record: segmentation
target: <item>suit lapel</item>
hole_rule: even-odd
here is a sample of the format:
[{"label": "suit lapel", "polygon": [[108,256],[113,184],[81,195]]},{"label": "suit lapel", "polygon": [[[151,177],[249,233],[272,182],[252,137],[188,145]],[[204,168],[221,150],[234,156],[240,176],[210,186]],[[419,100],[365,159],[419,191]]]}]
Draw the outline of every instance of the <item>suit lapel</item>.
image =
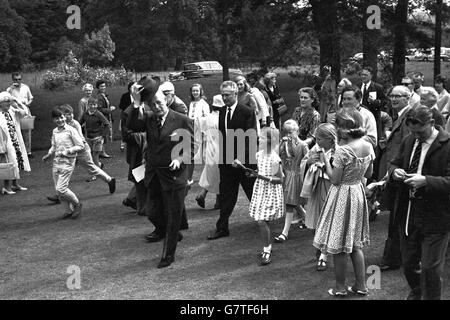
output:
[{"label": "suit lapel", "polygon": [[443,138],[441,132],[441,130],[439,130],[439,134],[438,135],[430,147],[425,157],[424,162],[425,163],[432,154],[435,151],[441,147],[441,139]]},{"label": "suit lapel", "polygon": [[410,136],[407,140],[407,147],[405,148],[406,154],[404,160],[404,168],[406,171],[409,167],[409,165],[412,153],[413,148],[416,140],[414,137],[415,136]]},{"label": "suit lapel", "polygon": [[394,132],[397,131],[398,127],[399,129],[405,119],[406,115],[411,107],[409,106],[408,106],[401,115],[394,123],[392,130],[391,135],[390,135],[388,140],[391,140]]},{"label": "suit lapel", "polygon": [[172,129],[174,121],[174,115],[172,110],[169,110],[169,112],[166,118],[162,127],[161,134],[159,138],[160,140],[164,137],[171,133],[172,132],[171,128]]}]

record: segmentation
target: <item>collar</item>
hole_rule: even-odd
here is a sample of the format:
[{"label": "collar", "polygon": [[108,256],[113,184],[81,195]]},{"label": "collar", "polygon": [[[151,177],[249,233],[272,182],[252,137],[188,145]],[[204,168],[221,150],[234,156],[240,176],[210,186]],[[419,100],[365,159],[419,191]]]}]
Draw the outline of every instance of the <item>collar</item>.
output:
[{"label": "collar", "polygon": [[364,87],[369,88],[372,82],[373,81],[370,81],[366,84],[365,85],[363,82],[362,87],[366,86]]},{"label": "collar", "polygon": [[358,104],[355,109],[359,112],[360,110],[361,112],[361,104]]},{"label": "collar", "polygon": [[434,127],[432,127],[432,132],[430,136],[426,141],[422,142],[423,143],[427,143],[425,144],[431,145],[437,137],[439,133],[439,131]]},{"label": "collar", "polygon": [[410,106],[409,104],[407,105],[403,108],[397,113],[398,117],[400,117]]},{"label": "collar", "polygon": [[[231,108],[231,113],[234,113],[235,108],[236,109],[238,103],[237,99],[236,101],[230,108]],[[226,107],[228,112],[228,109],[229,107],[227,105]]]},{"label": "collar", "polygon": [[438,104],[436,104],[432,106],[431,109],[435,109],[439,111],[439,109],[437,105]]},{"label": "collar", "polygon": [[58,125],[56,129],[61,132],[62,131],[63,131],[67,129],[67,125],[69,124],[65,123],[61,129]]},{"label": "collar", "polygon": [[166,120],[168,115],[169,115],[170,109],[164,116],[159,119],[161,119],[161,123],[164,124],[165,120]]}]

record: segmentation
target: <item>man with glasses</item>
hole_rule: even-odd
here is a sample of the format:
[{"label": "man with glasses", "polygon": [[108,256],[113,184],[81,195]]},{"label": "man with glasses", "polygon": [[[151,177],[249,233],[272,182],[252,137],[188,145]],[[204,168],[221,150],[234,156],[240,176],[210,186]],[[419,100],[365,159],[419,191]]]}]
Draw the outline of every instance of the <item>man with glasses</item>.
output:
[{"label": "man with glasses", "polygon": [[[390,162],[396,155],[404,138],[410,134],[409,130],[405,122],[408,111],[412,108],[409,104],[410,90],[405,86],[395,86],[389,96],[393,111],[398,116],[393,125],[392,131],[387,133],[386,149],[380,160],[380,167],[379,172],[381,177],[385,175],[389,166]],[[394,213],[394,199],[389,196],[393,193],[389,185],[385,190],[385,206],[390,212],[388,235],[386,242],[380,267],[381,271],[394,270],[400,268],[401,262],[400,242],[398,230],[398,222]]]},{"label": "man with glasses", "polygon": [[450,134],[440,127],[435,127],[431,109],[424,106],[417,106],[408,111],[405,122],[411,133],[402,143],[396,156],[391,162],[389,176],[396,188],[396,196],[395,213],[399,223],[401,251],[405,277],[411,289],[407,299],[412,300],[424,299],[429,300],[441,298],[444,266],[449,237],[450,225]]},{"label": "man with glasses", "polygon": [[408,76],[407,76],[402,79],[402,85],[405,86],[409,89],[410,93],[410,97],[409,104],[410,106],[414,106],[418,103],[420,102],[420,97],[414,90],[414,84],[412,78]]},{"label": "man with glasses", "polygon": [[[33,100],[33,96],[30,89],[27,85],[22,83],[22,77],[20,73],[12,73],[12,79],[13,83],[6,91],[10,93],[13,98],[19,103],[28,111],[28,115],[31,115],[30,108],[29,108]],[[31,143],[31,128],[22,134],[27,152],[29,158],[32,158]]]}]

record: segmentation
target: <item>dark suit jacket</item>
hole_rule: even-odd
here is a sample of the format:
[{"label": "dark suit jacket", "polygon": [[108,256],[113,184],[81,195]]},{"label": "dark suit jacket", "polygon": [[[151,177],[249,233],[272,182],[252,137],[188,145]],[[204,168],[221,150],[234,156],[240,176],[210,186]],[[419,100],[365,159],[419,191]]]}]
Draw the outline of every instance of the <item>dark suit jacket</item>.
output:
[{"label": "dark suit jacket", "polygon": [[[450,231],[450,134],[445,131],[440,127],[437,127],[439,133],[436,139],[430,147],[425,158],[422,173],[427,179],[427,184],[423,191],[423,199],[418,199],[412,200],[411,208],[410,221],[424,232],[439,233]],[[391,162],[391,166],[389,170],[390,176],[396,168],[402,168],[406,171],[408,169],[413,147],[415,142],[415,135],[409,135],[402,143],[396,156]],[[409,194],[409,187],[401,182],[393,182],[397,190],[394,212],[401,226],[405,227],[407,213]]]},{"label": "dark suit jacket", "polygon": [[[237,104],[232,117],[231,122],[228,128],[234,130],[241,129],[250,136],[250,139],[246,138],[244,145],[244,151],[239,145],[239,141],[235,136],[234,141],[234,150],[233,157],[228,156],[228,162],[227,159],[227,146],[231,151],[233,146],[233,141],[232,137],[227,137],[225,129],[227,106],[222,107],[219,112],[219,129],[223,137],[222,144],[220,147],[221,154],[220,155],[221,163],[226,164],[232,164],[234,159],[238,159],[245,165],[253,168],[257,165],[254,159],[257,149],[257,133],[256,116],[254,111],[247,107],[239,104]],[[238,157],[241,154],[246,158]],[[253,159],[252,163],[249,162]]]},{"label": "dark suit jacket", "polygon": [[125,92],[121,97],[119,105],[119,109],[121,109],[123,111],[131,105],[132,101],[131,102],[131,97],[129,92]]},{"label": "dark suit jacket", "polygon": [[[191,163],[192,157],[193,123],[188,117],[173,111],[169,110],[167,117],[162,128],[161,135],[158,134],[157,121],[155,113],[148,113],[146,120],[146,132],[147,146],[145,159],[146,159],[145,185],[148,187],[153,178],[157,177],[164,191],[185,188],[187,183],[188,175],[185,165]],[[182,164],[180,170],[172,171],[168,168],[171,162],[177,158]],[[185,148],[176,153],[172,159],[172,152],[175,152],[175,147],[179,148],[182,144]],[[181,138],[176,141],[175,138]]]},{"label": "dark suit jacket", "polygon": [[98,110],[105,115],[105,117],[109,120],[113,119],[112,118],[112,114],[111,116],[112,111],[110,107],[110,103],[109,100],[105,99],[105,98],[102,94],[98,93],[97,97],[98,103]]},{"label": "dark suit jacket", "polygon": [[127,143],[126,160],[129,165],[129,175],[128,177],[130,181],[134,181],[131,171],[142,164],[144,147],[146,139],[146,117],[151,111],[148,106],[144,106],[144,117],[139,120],[139,110],[130,105],[121,113],[121,124],[122,140]]},{"label": "dark suit jacket", "polygon": [[[360,103],[373,113],[383,110],[384,111],[386,111],[385,108],[386,105],[388,100],[384,92],[382,85],[379,84],[373,81],[372,80],[370,85],[364,94],[362,99],[362,103]],[[377,96],[376,100],[370,103],[369,102],[368,100],[369,96],[369,92],[376,92]]]}]

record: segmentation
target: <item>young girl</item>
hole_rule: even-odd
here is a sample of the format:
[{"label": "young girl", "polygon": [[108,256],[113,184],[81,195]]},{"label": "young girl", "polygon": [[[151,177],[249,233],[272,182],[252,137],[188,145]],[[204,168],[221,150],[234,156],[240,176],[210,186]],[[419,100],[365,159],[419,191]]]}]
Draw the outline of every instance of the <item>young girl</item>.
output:
[{"label": "young girl", "polygon": [[[324,204],[331,184],[327,175],[324,162],[320,161],[320,153],[331,162],[331,158],[334,154],[337,141],[337,133],[334,125],[327,123],[319,125],[314,134],[316,140],[316,144],[307,154],[303,159],[301,163],[301,176],[304,176],[304,180],[300,195],[301,198],[307,200],[305,219],[306,228],[315,230],[323,205]],[[327,257],[326,253],[321,253],[319,249],[317,255],[318,258],[317,271],[324,271],[327,267]]]},{"label": "young girl", "polygon": [[281,160],[276,151],[278,146],[278,139],[279,135],[278,130],[268,127],[261,129],[260,140],[260,151],[257,152],[256,156],[258,168],[258,173],[254,172],[250,173],[257,178],[254,186],[253,193],[250,205],[250,216],[258,223],[264,247],[260,257],[260,265],[266,265],[271,262],[271,251],[272,247],[271,240],[271,234],[269,222],[280,218],[284,216],[283,190],[282,187],[283,177]]},{"label": "young girl", "polygon": [[[369,226],[368,207],[365,194],[364,178],[368,178],[372,175],[374,154],[371,144],[363,139],[366,131],[362,128],[363,120],[358,111],[343,111],[337,112],[336,123],[341,144],[336,149],[332,168],[329,160],[321,154],[320,158],[325,164],[327,173],[332,184],[319,219],[313,245],[323,252],[333,254],[335,271],[336,287],[329,289],[328,293],[333,296],[345,296],[348,292],[360,295],[367,295],[368,291],[365,285],[365,263],[362,248],[369,243]],[[349,252],[354,268],[356,282],[352,287],[345,287],[347,256]]]},{"label": "young girl", "polygon": [[301,161],[308,151],[307,144],[298,138],[299,130],[297,122],[292,119],[288,119],[283,125],[283,129],[286,135],[282,140],[280,148],[280,155],[282,160],[284,173],[285,177],[284,182],[284,199],[286,206],[286,213],[284,229],[280,235],[274,238],[274,242],[282,243],[288,239],[289,230],[293,220],[294,211],[298,211],[303,219],[305,212],[299,202],[300,198],[299,195],[302,188],[303,181],[303,177],[300,173],[300,163]]}]

